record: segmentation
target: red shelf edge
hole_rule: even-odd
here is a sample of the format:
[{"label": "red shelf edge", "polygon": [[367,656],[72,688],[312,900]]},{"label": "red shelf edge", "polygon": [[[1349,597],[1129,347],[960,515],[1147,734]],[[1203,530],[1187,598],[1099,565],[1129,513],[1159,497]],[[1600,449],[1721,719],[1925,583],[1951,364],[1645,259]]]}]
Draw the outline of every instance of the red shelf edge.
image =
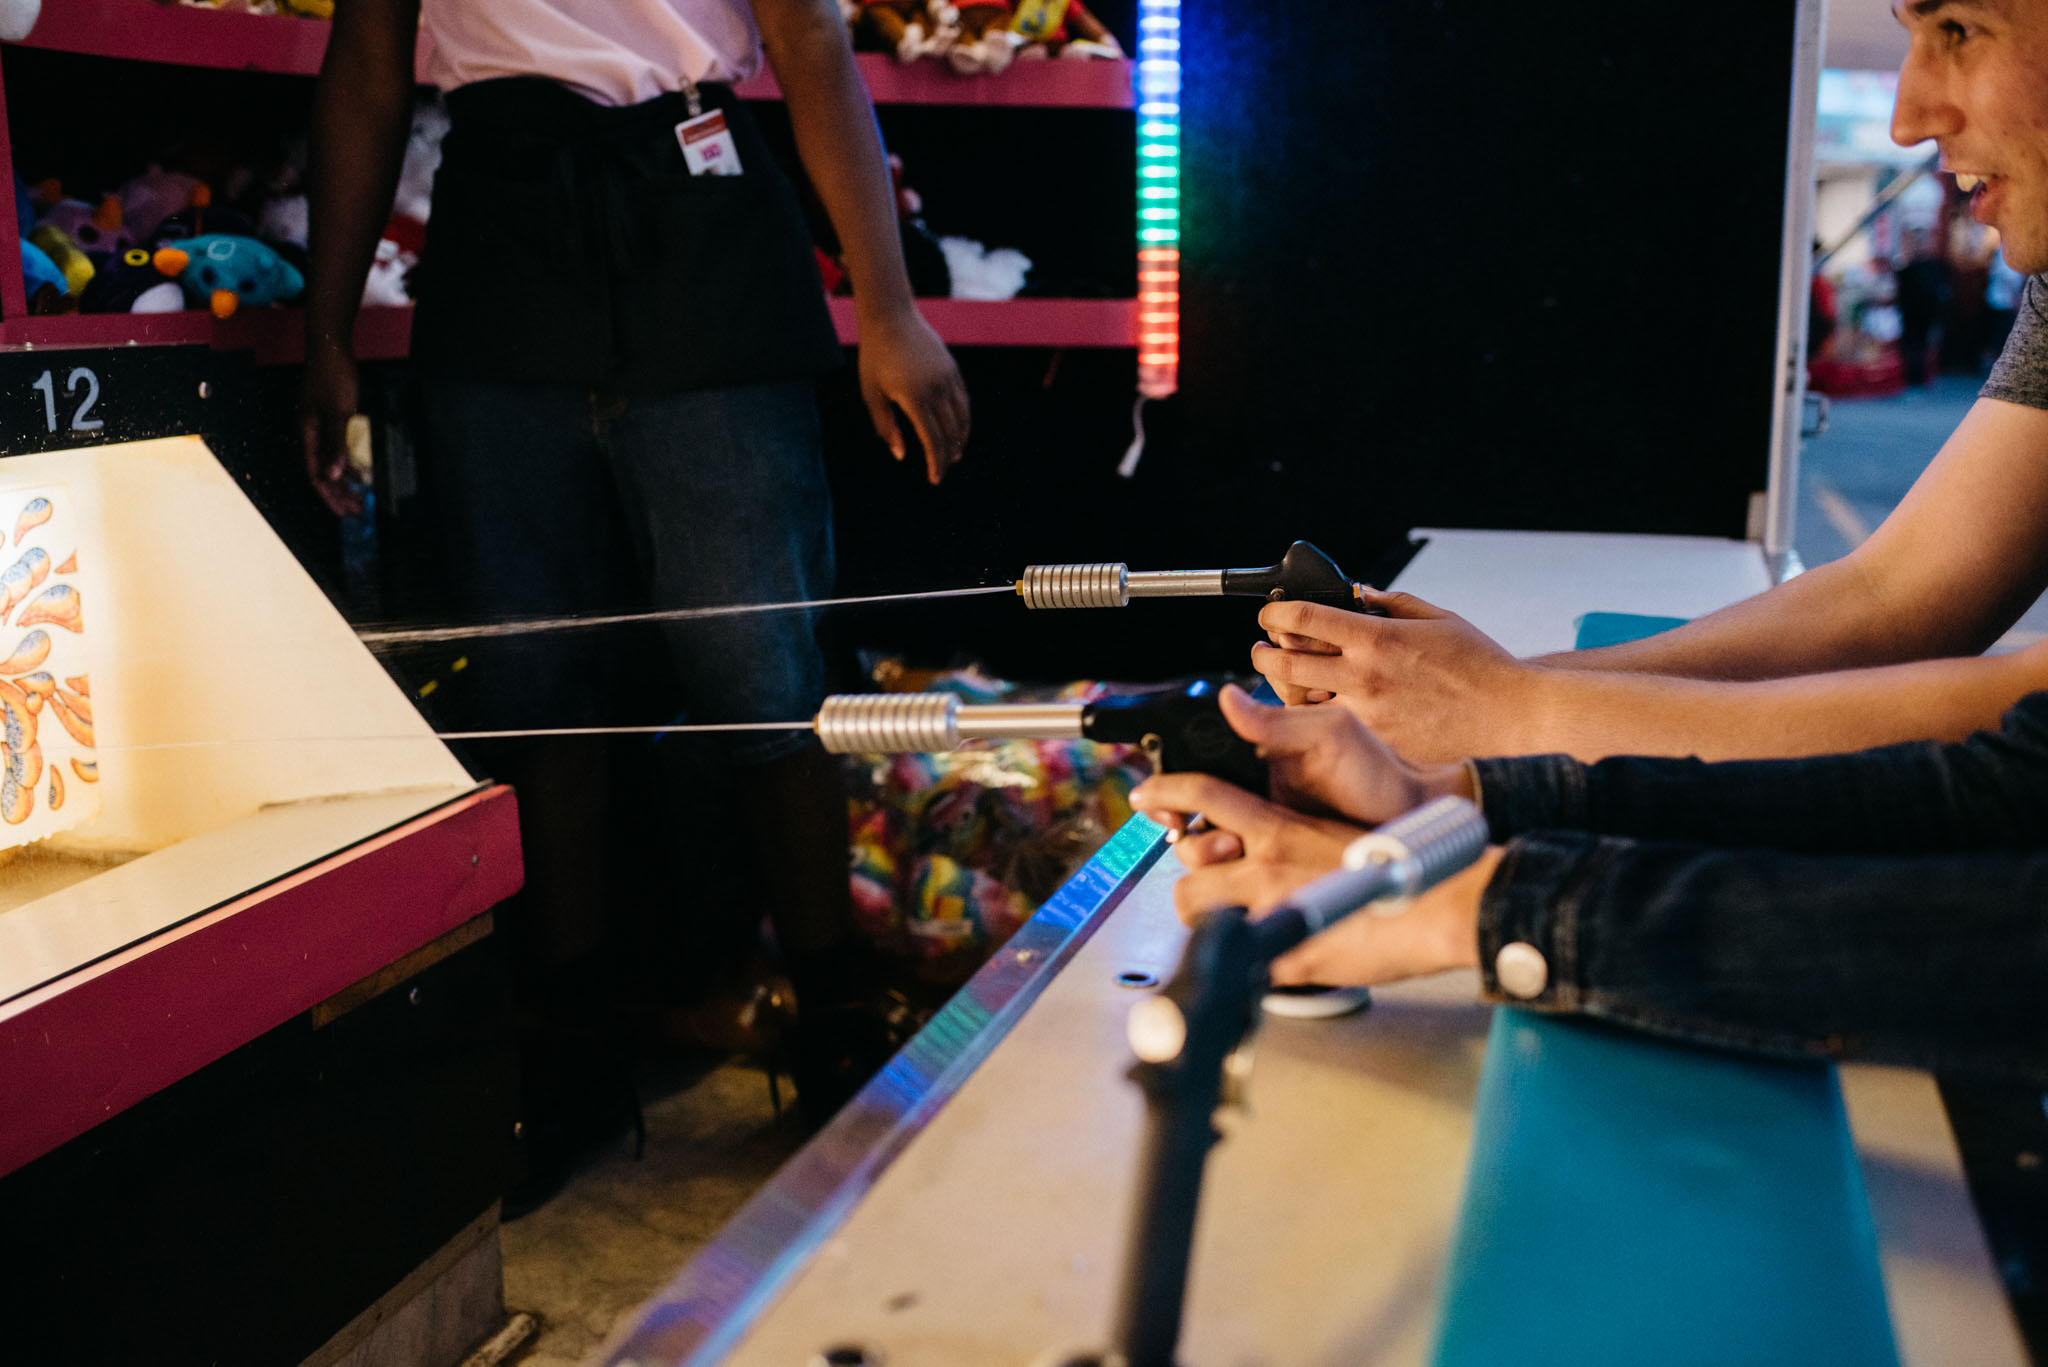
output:
[{"label": "red shelf edge", "polygon": [[[193,311],[157,314],[84,314],[13,319],[0,324],[0,345],[7,348],[82,349],[131,346],[204,345],[223,350],[251,350],[262,363],[295,363],[304,359],[303,313],[296,309],[252,309],[227,320],[216,320],[208,313]],[[401,358],[409,351],[411,308],[372,307],[361,310],[354,334],[357,355],[364,360]]]},{"label": "red shelf edge", "polygon": [[[65,350],[132,346],[201,345],[223,350],[250,350],[264,364],[294,364],[303,360],[303,315],[298,309],[254,309],[223,321],[197,311],[160,314],[106,314],[33,317],[0,322],[0,348]],[[1029,346],[1130,347],[1136,340],[1135,301],[1128,299],[1034,299],[978,301],[933,298],[918,300],[919,309],[945,342],[954,346]],[[372,307],[361,311],[355,331],[356,354],[363,360],[401,359],[409,353],[411,308]],[[840,341],[853,345],[859,333],[852,299],[838,296],[828,302]]]},{"label": "red shelf edge", "polygon": [[9,1173],[493,907],[524,881],[512,790],[500,785],[476,792],[250,893],[0,1008],[0,1093],[22,1101],[0,1134],[0,1174]]},{"label": "red shelf edge", "polygon": [[[1024,299],[993,301],[926,298],[917,300],[919,310],[949,346],[1134,347],[1137,334],[1135,301],[1130,299]],[[855,344],[859,332],[852,298],[835,297],[828,302],[841,343]]]}]

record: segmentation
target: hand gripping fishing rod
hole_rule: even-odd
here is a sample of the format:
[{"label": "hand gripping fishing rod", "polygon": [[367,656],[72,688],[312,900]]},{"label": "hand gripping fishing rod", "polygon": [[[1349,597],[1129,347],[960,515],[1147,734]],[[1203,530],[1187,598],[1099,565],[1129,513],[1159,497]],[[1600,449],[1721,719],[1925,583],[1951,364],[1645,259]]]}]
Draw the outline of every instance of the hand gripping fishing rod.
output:
[{"label": "hand gripping fishing rod", "polygon": [[1037,565],[1026,568],[1015,589],[1029,609],[1123,607],[1133,598],[1244,596],[1276,601],[1296,599],[1382,615],[1359,599],[1357,586],[1325,553],[1306,541],[1295,541],[1278,564],[1262,568],[1208,570],[1132,571],[1123,563]]},{"label": "hand gripping fishing rod", "polygon": [[840,753],[945,752],[973,739],[1082,739],[1138,745],[1151,760],[1156,772],[1203,772],[1264,796],[1269,791],[1266,767],[1251,743],[1238,736],[1221,716],[1215,685],[1201,681],[1092,701],[973,704],[947,693],[847,694],[826,697],[813,725],[826,751]]},{"label": "hand gripping fishing rod", "polygon": [[1477,806],[1461,798],[1446,797],[1434,800],[1350,844],[1340,869],[1304,885],[1280,910],[1253,922],[1240,907],[1211,912],[1196,924],[1175,973],[1159,993],[1135,1005],[1128,1020],[1128,1038],[1138,1060],[1129,1073],[1144,1093],[1147,1108],[1139,1178],[1112,1349],[1101,1357],[1072,1359],[1064,1367],[1174,1367],[1202,1177],[1208,1152],[1219,1139],[1215,1115],[1225,1103],[1241,1102],[1246,1073],[1241,1048],[1256,1026],[1272,959],[1362,907],[1396,915],[1411,897],[1471,864],[1485,848],[1488,828]]}]

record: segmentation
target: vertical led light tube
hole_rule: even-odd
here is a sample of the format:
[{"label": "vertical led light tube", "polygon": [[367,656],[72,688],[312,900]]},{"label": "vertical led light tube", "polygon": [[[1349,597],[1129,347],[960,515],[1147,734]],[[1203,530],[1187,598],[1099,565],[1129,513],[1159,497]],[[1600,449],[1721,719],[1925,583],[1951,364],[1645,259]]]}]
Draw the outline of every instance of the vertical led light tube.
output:
[{"label": "vertical led light tube", "polygon": [[1180,324],[1180,0],[1140,0],[1138,56],[1135,74],[1138,141],[1138,389],[1147,398],[1164,398],[1178,388]]}]

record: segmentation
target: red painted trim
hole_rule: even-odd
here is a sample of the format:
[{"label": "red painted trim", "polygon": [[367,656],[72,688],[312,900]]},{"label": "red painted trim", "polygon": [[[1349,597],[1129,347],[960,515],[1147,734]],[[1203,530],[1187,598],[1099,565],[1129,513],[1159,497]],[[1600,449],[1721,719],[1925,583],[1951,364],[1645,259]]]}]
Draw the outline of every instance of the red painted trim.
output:
[{"label": "red painted trim", "polygon": [[[161,3],[156,0],[47,0],[35,26],[21,46],[160,63],[312,76],[319,70],[331,28],[328,22],[289,15],[262,15]],[[423,35],[415,54],[415,80],[424,84],[429,47]]]},{"label": "red painted trim", "polygon": [[[1137,338],[1136,301],[1129,299],[1025,299],[986,301],[929,298],[916,300],[919,310],[947,344],[958,346],[1133,347]],[[841,342],[851,344],[857,340],[857,323],[853,299],[837,296],[829,302]]]},{"label": "red painted trim", "polygon": [[12,1171],[279,1025],[490,908],[521,886],[522,877],[515,799],[503,785],[473,793],[0,1008],[0,1094],[7,1114],[0,1126],[0,1175]]},{"label": "red painted trim", "polygon": [[[1131,64],[1127,61],[1087,61],[1033,60],[1015,62],[1000,74],[961,76],[939,61],[924,59],[904,65],[882,54],[862,53],[856,57],[873,103],[1133,109],[1135,105]],[[783,97],[772,73],[765,70],[736,89],[744,99],[778,100]]]}]

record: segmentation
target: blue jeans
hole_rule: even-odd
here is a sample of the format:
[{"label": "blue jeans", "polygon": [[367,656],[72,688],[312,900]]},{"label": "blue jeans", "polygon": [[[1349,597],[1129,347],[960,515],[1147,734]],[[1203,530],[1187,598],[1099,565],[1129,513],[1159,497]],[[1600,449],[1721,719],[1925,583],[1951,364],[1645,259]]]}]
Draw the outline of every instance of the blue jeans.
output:
[{"label": "blue jeans", "polygon": [[1493,964],[1503,944],[1533,944],[1550,967],[1544,992],[1518,1005],[1593,1016],[1692,1041],[1785,1054],[1869,1058],[1936,1069],[2007,1073],[2048,1080],[2048,692],[2034,693],[2008,711],[2001,728],[1958,744],[1915,743],[1806,759],[1709,764],[1689,759],[1611,759],[1588,767],[1560,755],[1478,761],[1484,812],[1507,853],[1481,901],[1479,950],[1488,994],[1505,1001]]},{"label": "blue jeans", "polygon": [[[487,619],[811,600],[830,594],[833,572],[831,513],[813,385],[800,379],[634,398],[429,375],[423,382],[434,477],[449,531],[449,568],[466,611]],[[686,716],[700,722],[809,720],[824,694],[824,669],[808,612],[772,612],[663,623],[657,630],[681,683]],[[649,717],[617,715],[613,676],[632,671],[635,653],[655,627],[575,629],[477,644],[479,725],[494,728],[642,723]],[[808,731],[730,734],[722,739],[734,763],[760,765],[808,745]]]}]

